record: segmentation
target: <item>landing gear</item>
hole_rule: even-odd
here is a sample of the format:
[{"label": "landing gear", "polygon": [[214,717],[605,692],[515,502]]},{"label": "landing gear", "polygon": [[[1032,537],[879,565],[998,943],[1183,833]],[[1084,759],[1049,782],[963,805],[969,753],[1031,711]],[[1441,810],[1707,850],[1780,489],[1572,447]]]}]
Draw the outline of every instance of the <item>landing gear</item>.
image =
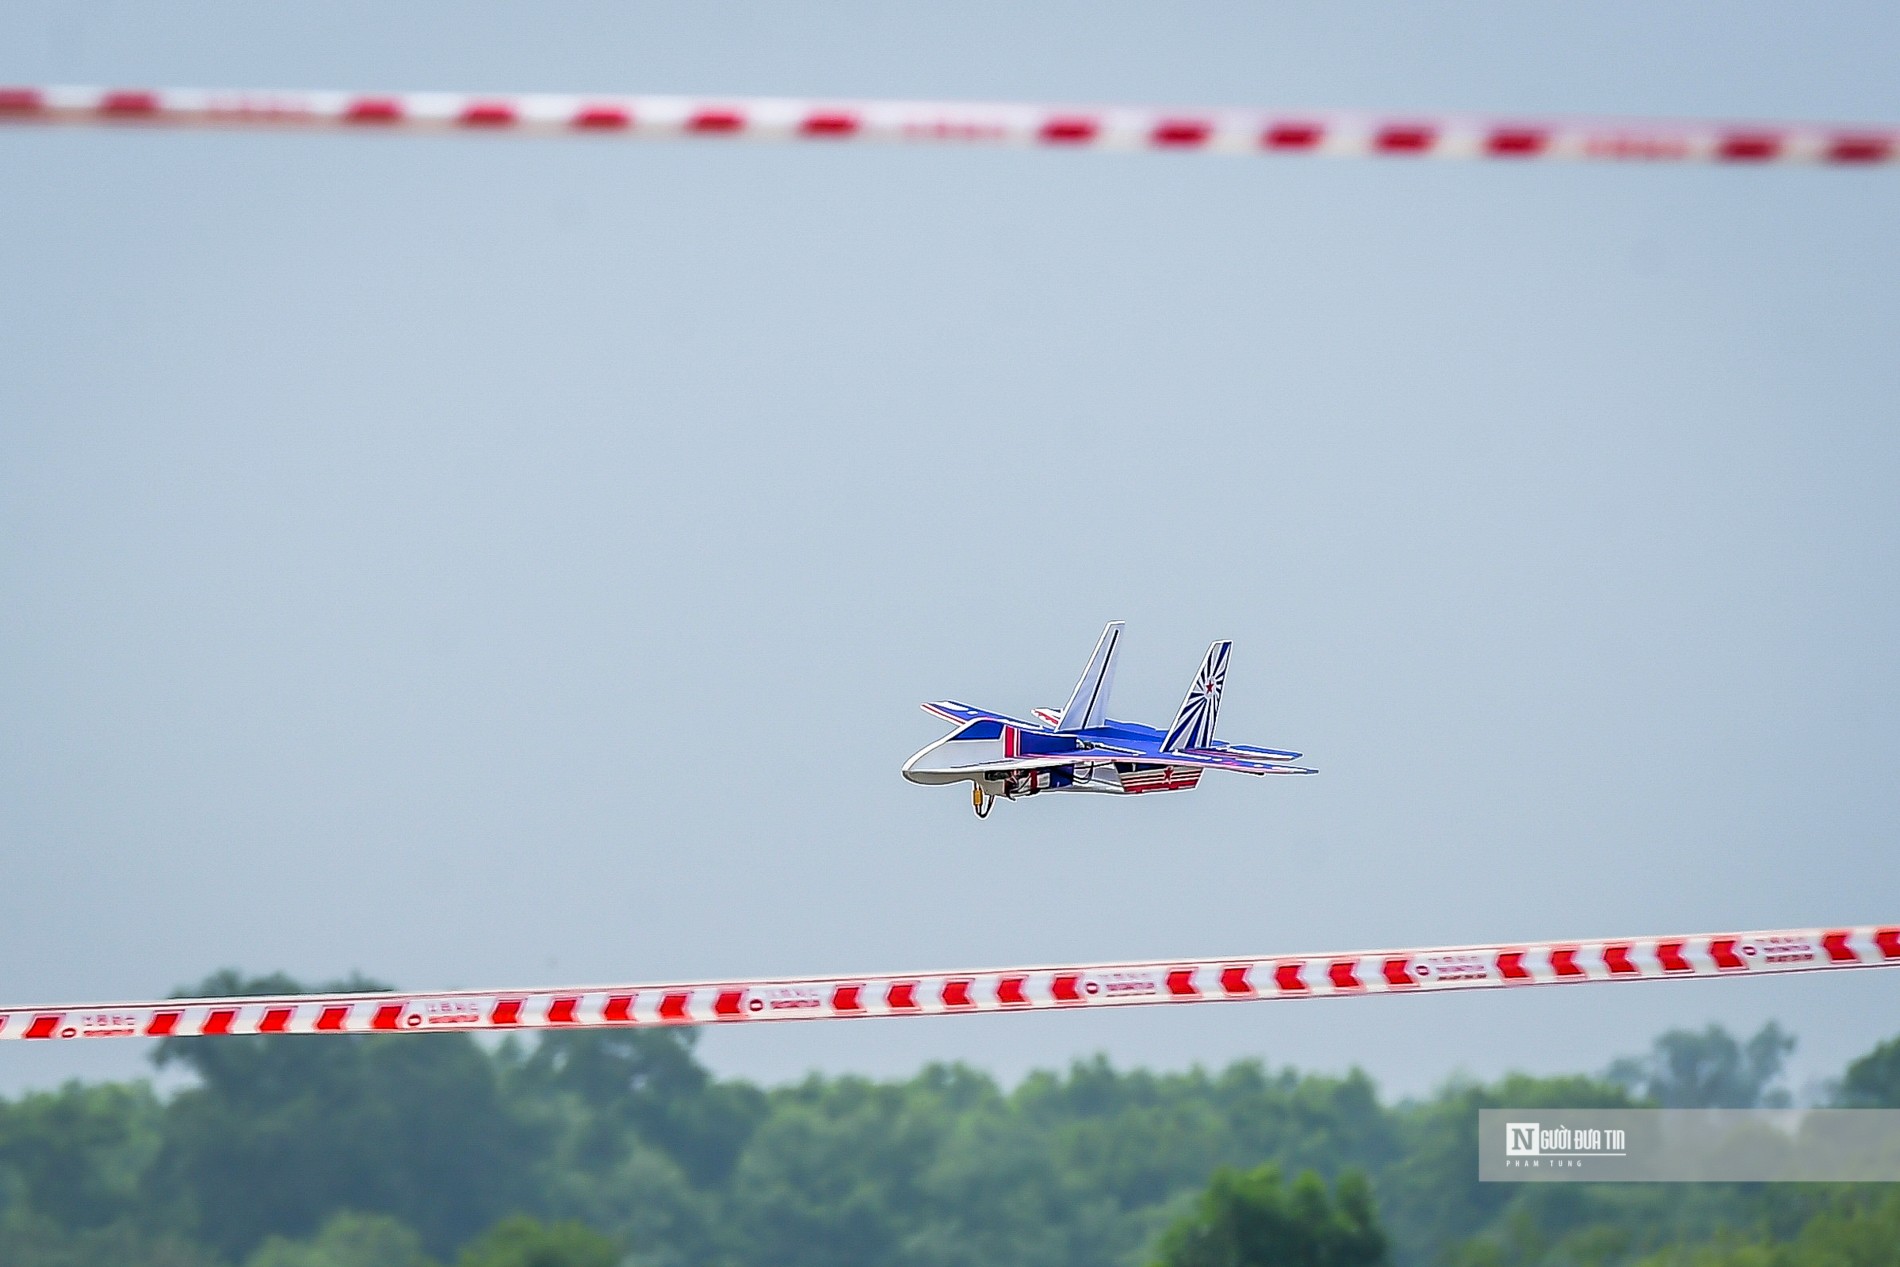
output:
[{"label": "landing gear", "polygon": [[987,794],[980,783],[973,783],[972,797],[973,807],[978,819],[987,818],[993,806],[994,799],[992,795]]}]

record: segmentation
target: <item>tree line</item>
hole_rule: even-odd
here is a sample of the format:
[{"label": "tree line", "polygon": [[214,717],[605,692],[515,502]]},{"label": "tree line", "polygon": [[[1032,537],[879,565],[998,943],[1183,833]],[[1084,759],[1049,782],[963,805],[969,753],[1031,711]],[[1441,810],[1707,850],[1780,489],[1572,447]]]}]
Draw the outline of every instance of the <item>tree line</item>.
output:
[{"label": "tree line", "polygon": [[[1793,1039],[1772,1024],[1744,1041],[1718,1028],[1673,1032],[1600,1074],[1449,1082],[1427,1097],[1388,1103],[1363,1073],[1309,1074],[1250,1061],[1172,1074],[1116,1069],[1100,1057],[1008,1087],[965,1065],[933,1065],[904,1080],[822,1075],[774,1088],[715,1076],[697,1059],[692,1029],[553,1032],[486,1045],[464,1035],[164,1039],[154,1060],[190,1075],[184,1088],[162,1095],[145,1082],[77,1083],[0,1102],[0,1263],[15,1267],[1060,1267],[1890,1267],[1900,1263],[1900,1194],[1825,1185],[1479,1185],[1476,1122],[1479,1108],[1746,1107],[1786,1102],[1778,1080]],[[1841,1105],[1900,1107],[1900,1037],[1851,1064],[1833,1093]],[[220,974],[184,994],[301,993],[298,982]],[[358,992],[375,984],[353,980],[322,988]]]}]

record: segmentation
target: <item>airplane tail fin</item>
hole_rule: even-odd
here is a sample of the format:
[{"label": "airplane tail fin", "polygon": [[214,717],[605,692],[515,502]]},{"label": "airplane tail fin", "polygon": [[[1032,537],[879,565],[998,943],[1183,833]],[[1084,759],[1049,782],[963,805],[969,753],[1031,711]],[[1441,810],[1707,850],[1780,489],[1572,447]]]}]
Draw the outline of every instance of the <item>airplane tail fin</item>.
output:
[{"label": "airplane tail fin", "polygon": [[1165,752],[1206,746],[1213,738],[1232,643],[1229,639],[1212,643],[1174,722],[1168,731],[1161,746]]},{"label": "airplane tail fin", "polygon": [[1105,629],[1089,662],[1056,723],[1056,731],[1070,732],[1102,724],[1105,719],[1123,622],[1111,622]]}]

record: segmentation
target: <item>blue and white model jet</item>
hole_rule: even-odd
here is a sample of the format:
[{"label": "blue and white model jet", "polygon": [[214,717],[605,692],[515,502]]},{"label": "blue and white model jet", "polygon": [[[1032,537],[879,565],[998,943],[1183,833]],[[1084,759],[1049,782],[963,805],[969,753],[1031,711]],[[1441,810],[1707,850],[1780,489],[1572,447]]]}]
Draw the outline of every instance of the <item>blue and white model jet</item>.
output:
[{"label": "blue and white model jet", "polygon": [[1210,648],[1173,724],[1165,730],[1107,718],[1106,712],[1123,626],[1122,622],[1109,623],[1067,704],[1061,709],[1035,709],[1036,723],[950,701],[925,702],[922,708],[958,726],[955,731],[912,756],[901,769],[907,779],[920,784],[973,783],[972,800],[977,816],[986,818],[997,796],[1013,799],[1048,792],[1139,793],[1193,789],[1204,770],[1215,769],[1258,775],[1316,773],[1292,763],[1301,753],[1216,741],[1214,731],[1232,643],[1218,640]]}]

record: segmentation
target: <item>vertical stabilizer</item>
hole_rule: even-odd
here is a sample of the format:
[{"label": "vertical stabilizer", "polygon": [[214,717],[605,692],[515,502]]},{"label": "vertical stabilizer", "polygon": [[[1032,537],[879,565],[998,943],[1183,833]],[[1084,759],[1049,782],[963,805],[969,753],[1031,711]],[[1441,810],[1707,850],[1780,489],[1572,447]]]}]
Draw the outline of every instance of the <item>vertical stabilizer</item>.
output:
[{"label": "vertical stabilizer", "polygon": [[1162,748],[1165,752],[1206,746],[1213,738],[1232,642],[1223,639],[1212,644],[1174,722],[1163,739]]},{"label": "vertical stabilizer", "polygon": [[1104,722],[1124,622],[1112,622],[1105,628],[1089,662],[1056,723],[1057,731],[1071,732],[1100,725]]}]

